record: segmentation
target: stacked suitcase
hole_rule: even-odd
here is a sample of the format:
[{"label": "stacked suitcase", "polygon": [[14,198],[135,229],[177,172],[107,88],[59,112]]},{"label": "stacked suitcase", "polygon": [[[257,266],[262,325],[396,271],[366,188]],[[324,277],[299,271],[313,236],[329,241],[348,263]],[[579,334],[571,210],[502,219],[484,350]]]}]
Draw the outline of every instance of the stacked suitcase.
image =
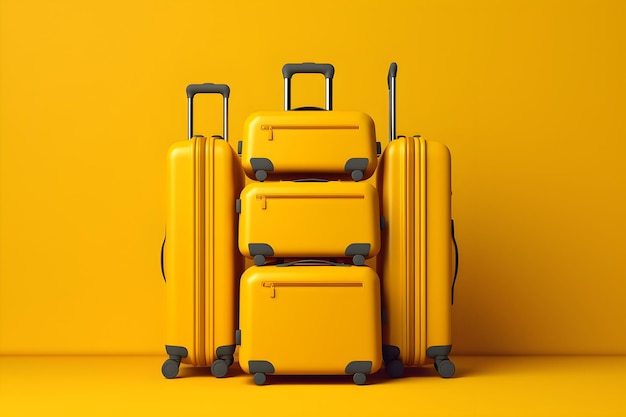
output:
[{"label": "stacked suitcase", "polygon": [[[180,362],[196,366],[210,366],[215,377],[225,376],[234,359],[235,345],[239,345],[239,366],[261,386],[269,374],[349,374],[359,386],[384,364],[390,377],[400,377],[405,366],[419,366],[432,361],[442,377],[452,377],[455,368],[450,359],[450,311],[453,262],[450,211],[450,156],[445,146],[419,138],[395,140],[395,63],[389,71],[390,111],[390,143],[380,157],[372,119],[364,113],[332,110],[333,65],[308,63],[284,65],[285,111],[256,113],[247,118],[237,157],[227,140],[229,87],[223,85],[205,84],[188,86],[190,140],[172,145],[168,156],[168,212],[162,262],[167,285],[168,321],[167,359],[161,370],[168,379],[177,376]],[[193,97],[199,93],[220,93],[224,98],[224,135],[210,139],[193,135]],[[299,73],[323,73],[326,84],[326,108],[291,108],[291,77]],[[376,269],[366,265],[366,260],[376,257]],[[242,257],[249,258],[247,270]]]}]

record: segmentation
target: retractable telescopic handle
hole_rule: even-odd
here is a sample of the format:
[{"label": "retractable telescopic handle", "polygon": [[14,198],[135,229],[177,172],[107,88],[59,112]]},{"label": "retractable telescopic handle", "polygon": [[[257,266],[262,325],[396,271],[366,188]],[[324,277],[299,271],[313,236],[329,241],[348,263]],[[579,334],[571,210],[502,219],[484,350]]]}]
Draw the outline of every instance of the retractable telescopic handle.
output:
[{"label": "retractable telescopic handle", "polygon": [[193,99],[196,94],[221,94],[223,97],[223,136],[224,140],[228,140],[228,103],[230,92],[230,86],[223,84],[203,83],[205,84],[191,84],[187,86],[186,90],[188,101],[188,137],[190,140],[193,136]]},{"label": "retractable telescopic handle", "polygon": [[285,64],[282,70],[284,81],[284,110],[291,110],[291,79],[293,75],[301,73],[317,73],[325,75],[325,86],[326,90],[325,109],[328,110],[332,110],[332,82],[334,75],[334,68],[332,64],[323,64],[308,62],[298,64]]},{"label": "retractable telescopic handle", "polygon": [[392,141],[396,139],[396,87],[397,65],[395,62],[392,62],[390,66],[387,79],[389,92],[389,140]]}]

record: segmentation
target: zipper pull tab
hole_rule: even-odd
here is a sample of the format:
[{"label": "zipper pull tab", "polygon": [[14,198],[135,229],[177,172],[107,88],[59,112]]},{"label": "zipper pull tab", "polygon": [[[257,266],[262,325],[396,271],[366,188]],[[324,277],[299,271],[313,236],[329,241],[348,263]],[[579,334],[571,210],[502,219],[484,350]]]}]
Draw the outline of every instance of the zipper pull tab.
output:
[{"label": "zipper pull tab", "polygon": [[272,126],[268,125],[262,125],[260,130],[264,130],[268,131],[268,141],[272,141],[273,139],[273,131]]},{"label": "zipper pull tab", "polygon": [[274,283],[270,282],[265,282],[264,281],[263,286],[267,288],[271,288],[272,291],[270,295],[270,298],[275,298],[276,296],[276,292],[275,288]]},{"label": "zipper pull tab", "polygon": [[261,200],[261,209],[264,210],[266,209],[266,204],[267,206],[266,200],[266,196],[264,195],[258,195],[255,197],[259,200]]}]

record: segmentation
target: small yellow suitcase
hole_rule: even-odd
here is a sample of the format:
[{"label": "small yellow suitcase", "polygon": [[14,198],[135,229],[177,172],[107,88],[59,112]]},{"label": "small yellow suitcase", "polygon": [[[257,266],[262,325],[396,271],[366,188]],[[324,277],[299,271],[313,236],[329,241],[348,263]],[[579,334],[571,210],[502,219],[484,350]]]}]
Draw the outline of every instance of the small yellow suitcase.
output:
[{"label": "small yellow suitcase", "polygon": [[404,366],[412,367],[434,362],[435,367],[442,377],[452,377],[456,368],[448,357],[452,348],[451,335],[451,309],[455,270],[454,244],[451,216],[451,161],[449,149],[442,144],[416,136],[395,138],[395,78],[397,67],[394,63],[390,69],[389,79],[390,95],[390,132],[392,141],[387,145],[380,159],[377,172],[378,188],[381,195],[381,210],[388,224],[382,234],[382,248],[376,260],[383,294],[383,306],[386,316],[383,332],[385,367],[390,376],[397,377],[402,374]]},{"label": "small yellow suitcase", "polygon": [[[170,147],[167,160],[166,238],[164,242],[161,260],[166,286],[166,351],[169,357],[162,366],[163,376],[173,378],[178,374],[180,363],[198,366],[211,366],[212,373],[217,377],[225,376],[234,356],[237,321],[238,280],[245,264],[236,243],[237,217],[232,206],[243,187],[245,176],[235,151],[227,141],[228,103],[229,88],[225,85],[204,84],[192,85],[187,88],[189,111],[189,140],[177,142]],[[196,93],[221,93],[224,97],[224,138],[193,136],[193,98]]]},{"label": "small yellow suitcase", "polygon": [[379,279],[374,269],[367,266],[357,266],[305,260],[281,265],[253,266],[247,269],[241,278],[240,301],[240,328],[237,333],[239,348],[239,364],[246,373],[254,374],[254,382],[261,386],[266,380],[266,374],[299,375],[312,375],[351,374],[356,384],[364,384],[367,375],[377,371],[382,365],[381,316]]},{"label": "small yellow suitcase", "polygon": [[381,223],[378,194],[374,186],[366,182],[320,181],[280,181],[278,182],[256,182],[248,184],[241,193],[241,198],[237,202],[237,210],[240,214],[238,243],[241,253],[249,258],[253,258],[256,265],[263,265],[268,258],[351,258],[356,265],[363,265],[366,259],[374,256],[379,252]]},{"label": "small yellow suitcase", "polygon": [[[370,177],[375,170],[378,152],[374,122],[371,117],[364,113],[356,111],[332,111],[332,82],[334,67],[329,64],[303,63],[305,64],[286,64],[283,68],[283,75],[285,83],[285,111],[258,112],[251,115],[245,122],[243,139],[239,144],[243,167],[248,177],[261,181],[268,180],[307,178],[313,171],[317,177],[334,180],[341,179],[358,181]],[[323,73],[326,79],[326,110],[309,107],[291,110],[290,99],[290,80],[295,73]]]}]

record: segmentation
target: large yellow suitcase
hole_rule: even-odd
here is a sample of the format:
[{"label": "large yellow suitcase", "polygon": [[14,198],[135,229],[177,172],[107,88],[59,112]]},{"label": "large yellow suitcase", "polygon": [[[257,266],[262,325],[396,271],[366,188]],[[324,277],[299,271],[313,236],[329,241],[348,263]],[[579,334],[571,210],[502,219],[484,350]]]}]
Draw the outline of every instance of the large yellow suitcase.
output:
[{"label": "large yellow suitcase", "polygon": [[266,374],[300,375],[331,374],[351,374],[356,384],[365,384],[366,375],[377,371],[382,365],[381,316],[379,279],[374,269],[367,266],[357,266],[316,261],[300,261],[289,264],[260,266],[252,266],[245,271],[241,279],[240,300],[240,328],[238,332],[239,354],[239,364],[246,373],[254,374],[254,382],[261,385],[266,381]]},{"label": "large yellow suitcase", "polygon": [[[451,205],[451,159],[449,149],[442,144],[415,136],[409,138],[401,137],[391,141],[386,147],[380,159],[377,172],[378,188],[381,195],[381,210],[388,224],[382,234],[382,248],[376,260],[381,282],[386,320],[383,330],[385,365],[388,374],[393,377],[401,376],[404,366],[420,366],[433,362],[441,377],[451,377],[455,371],[454,365],[448,358],[452,347],[451,334],[451,311],[455,254],[452,236]],[[394,64],[390,70],[390,126],[391,138],[395,139],[395,77],[397,68]]]},{"label": "large yellow suitcase", "polygon": [[356,265],[363,265],[366,259],[374,256],[379,252],[381,223],[378,194],[374,186],[366,182],[320,181],[280,181],[278,182],[256,182],[248,184],[241,193],[241,198],[237,202],[237,210],[240,214],[239,227],[239,249],[246,257],[253,258],[256,265],[262,265],[270,258],[351,258]]},{"label": "large yellow suitcase", "polygon": [[[377,162],[377,146],[374,122],[371,117],[364,113],[356,111],[332,111],[332,82],[334,67],[329,64],[288,64],[283,67],[283,73],[285,84],[285,111],[256,112],[245,121],[243,139],[239,144],[244,169],[248,177],[262,181],[268,180],[307,178],[314,172],[316,177],[328,179],[352,179],[357,181],[370,177],[374,172]],[[326,109],[306,108],[291,110],[290,97],[290,80],[295,73],[323,73],[326,79]]]},{"label": "large yellow suitcase", "polygon": [[[237,218],[233,205],[244,184],[245,177],[237,155],[227,140],[227,115],[229,88],[225,85],[202,84],[189,86],[187,90],[189,109],[189,140],[177,142],[169,149],[167,161],[167,188],[166,233],[162,256],[162,264],[166,285],[166,351],[169,357],[162,366],[163,376],[173,378],[178,374],[180,362],[197,366],[211,366],[212,373],[219,377],[224,376],[233,360],[237,322],[238,279],[243,270],[243,258],[239,253],[236,242]],[[192,136],[193,96],[197,93],[221,93],[224,97],[224,139],[217,137]]]}]

